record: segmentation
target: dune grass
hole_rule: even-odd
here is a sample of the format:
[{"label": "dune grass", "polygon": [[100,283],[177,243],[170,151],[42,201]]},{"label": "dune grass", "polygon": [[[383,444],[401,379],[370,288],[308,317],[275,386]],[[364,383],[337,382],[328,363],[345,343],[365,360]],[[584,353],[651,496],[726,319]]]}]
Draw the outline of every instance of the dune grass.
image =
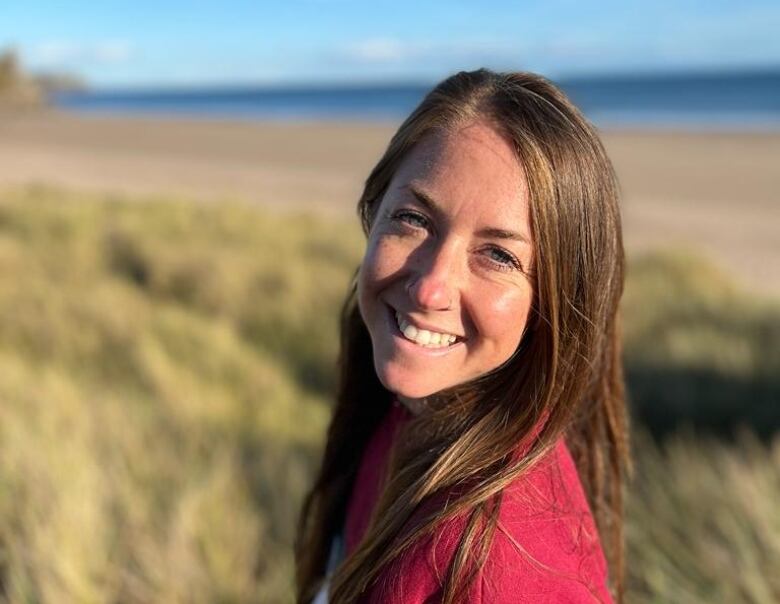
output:
[{"label": "dune grass", "polygon": [[635,437],[636,472],[627,509],[627,537],[629,568],[629,603],[671,602],[686,604],[717,602],[772,603],[780,600],[780,575],[777,571],[777,562],[780,558],[780,512],[777,505],[780,495],[780,435],[776,435],[770,445],[765,445],[750,432],[742,431],[731,445],[709,438],[676,433],[659,446],[642,435]]},{"label": "dune grass", "polygon": [[780,301],[757,298],[735,288],[728,276],[690,252],[661,252],[634,259],[630,264],[624,300],[624,338],[628,379],[634,410],[640,422],[658,435],[672,431],[684,423],[700,430],[729,436],[741,425],[749,426],[767,439],[780,427]]},{"label": "dune grass", "polygon": [[[304,215],[275,213],[242,203],[194,204],[184,200],[93,197],[37,186],[0,193],[0,386],[0,602],[292,602],[291,545],[299,502],[312,474],[327,423],[337,341],[336,313],[363,247],[358,225]],[[728,441],[677,434],[658,443],[643,437],[637,444],[638,475],[629,505],[630,587],[633,602],[768,602],[780,596],[771,562],[778,559],[780,468],[776,407],[780,316],[774,303],[752,302],[703,262],[676,254],[633,259],[626,296],[626,350],[636,417],[662,436],[687,420],[704,421],[716,434],[735,421],[760,421],[761,442],[748,434]],[[670,392],[663,389],[663,376],[671,376]],[[751,391],[751,401],[730,398]]]}]

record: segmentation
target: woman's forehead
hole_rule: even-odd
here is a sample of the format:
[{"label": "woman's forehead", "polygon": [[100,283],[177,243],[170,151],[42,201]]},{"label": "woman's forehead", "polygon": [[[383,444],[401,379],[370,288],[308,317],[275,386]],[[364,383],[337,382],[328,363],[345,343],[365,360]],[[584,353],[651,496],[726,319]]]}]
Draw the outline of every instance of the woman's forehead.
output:
[{"label": "woman's forehead", "polygon": [[493,128],[484,122],[475,122],[456,129],[433,132],[422,139],[402,161],[392,181],[390,188],[405,192],[421,192],[441,206],[454,211],[460,211],[467,207],[470,211],[493,215],[511,222],[526,221],[528,214],[528,188],[523,167],[511,143]]}]

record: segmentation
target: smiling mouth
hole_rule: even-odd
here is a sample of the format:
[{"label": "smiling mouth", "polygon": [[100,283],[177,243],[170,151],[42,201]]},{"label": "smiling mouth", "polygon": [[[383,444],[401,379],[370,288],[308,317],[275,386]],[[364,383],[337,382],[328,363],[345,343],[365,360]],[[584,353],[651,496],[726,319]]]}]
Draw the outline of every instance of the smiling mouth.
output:
[{"label": "smiling mouth", "polygon": [[424,329],[420,329],[403,318],[399,312],[395,311],[394,314],[397,326],[404,338],[422,347],[429,348],[447,348],[463,340],[455,335],[446,333],[436,332]]}]

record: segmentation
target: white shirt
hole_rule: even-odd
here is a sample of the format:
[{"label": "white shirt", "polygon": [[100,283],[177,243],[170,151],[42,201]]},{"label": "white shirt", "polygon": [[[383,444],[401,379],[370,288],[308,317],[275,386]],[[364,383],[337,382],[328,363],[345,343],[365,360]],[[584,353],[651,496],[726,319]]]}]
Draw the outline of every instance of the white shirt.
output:
[{"label": "white shirt", "polygon": [[334,537],[332,542],[328,561],[326,569],[326,577],[324,582],[311,604],[328,604],[328,590],[330,582],[330,577],[335,569],[341,561],[344,554],[343,549],[344,545],[342,536],[339,534]]}]

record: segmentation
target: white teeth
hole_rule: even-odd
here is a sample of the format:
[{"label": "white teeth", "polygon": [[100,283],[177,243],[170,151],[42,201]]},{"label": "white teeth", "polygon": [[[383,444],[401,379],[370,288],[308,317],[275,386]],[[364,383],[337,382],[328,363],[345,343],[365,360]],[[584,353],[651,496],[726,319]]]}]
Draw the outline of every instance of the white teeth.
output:
[{"label": "white teeth", "polygon": [[417,334],[416,340],[418,344],[425,345],[429,344],[431,337],[431,332],[424,329],[420,329]]},{"label": "white teeth", "polygon": [[429,348],[438,348],[448,346],[456,341],[456,336],[451,334],[444,334],[423,329],[419,329],[401,317],[400,313],[396,313],[396,319],[400,330],[407,339],[416,343],[421,346]]},{"label": "white teeth", "polygon": [[416,327],[412,325],[406,324],[402,331],[406,338],[414,341],[418,333],[418,331]]}]

